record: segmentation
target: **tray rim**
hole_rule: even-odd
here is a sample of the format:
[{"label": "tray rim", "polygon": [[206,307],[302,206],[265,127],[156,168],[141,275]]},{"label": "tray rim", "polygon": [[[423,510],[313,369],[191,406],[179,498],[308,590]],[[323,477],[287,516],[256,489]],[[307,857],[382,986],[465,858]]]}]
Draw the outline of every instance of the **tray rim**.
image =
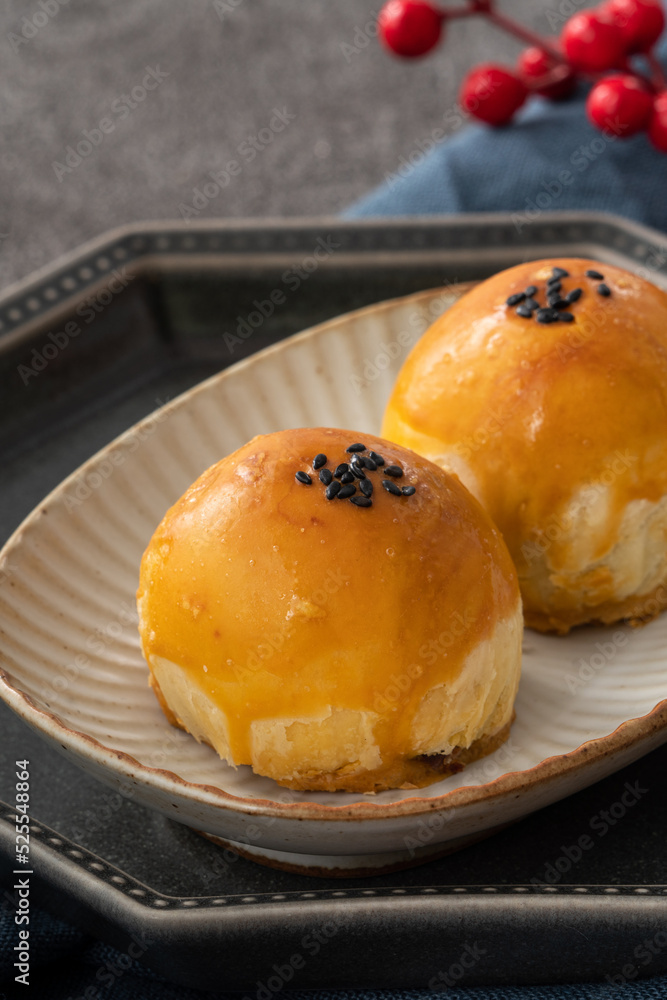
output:
[{"label": "tray rim", "polygon": [[[184,247],[178,251],[149,249],[136,245],[132,247],[123,245],[171,233],[181,238],[234,234],[249,235],[282,233],[289,237],[302,233],[320,234],[326,229],[341,233],[388,232],[396,230],[451,231],[463,225],[478,230],[492,227],[513,226],[511,211],[423,216],[418,215],[382,216],[353,219],[332,215],[279,218],[208,219],[193,221],[178,219],[148,220],[124,224],[107,230],[72,249],[0,290],[0,350],[45,324],[48,319],[64,311],[69,303],[79,297],[84,289],[91,289],[104,283],[113,261],[57,296],[57,300],[37,309],[31,301],[43,283],[60,278],[68,281],[67,272],[92,262],[94,255],[122,250],[123,256],[115,261],[117,267],[131,266],[136,274],[146,271],[155,260],[174,262],[239,256],[242,260],[249,252],[217,247],[191,253]],[[537,229],[573,225],[585,226],[606,225],[639,242],[667,253],[667,236],[660,231],[613,213],[580,211],[544,212],[530,229],[526,237],[504,247],[497,245],[473,248],[474,257],[493,255],[505,250],[544,246],[532,235]],[[406,253],[415,254],[415,248],[386,245],[381,251],[393,258]],[[342,256],[359,258],[368,254],[369,247],[347,249]],[[284,256],[288,246],[276,250],[261,250],[262,257]],[[431,257],[452,249],[431,247],[420,251]],[[459,248],[461,256],[471,255],[470,247]],[[568,241],[555,233],[554,243]],[[17,311],[20,315],[15,321],[9,310]]]},{"label": "tray rim", "polygon": [[[245,217],[234,219],[215,218],[190,221],[177,218],[167,219],[143,220],[112,227],[66,251],[53,260],[0,289],[0,305],[42,282],[56,270],[70,266],[112,244],[128,238],[153,233],[177,232],[182,235],[217,232],[242,232],[320,230],[324,227],[333,227],[340,230],[389,229],[416,226],[427,229],[449,229],[464,223],[477,228],[511,222],[513,213],[509,212],[476,212],[451,214],[378,216],[348,219],[340,215]],[[546,226],[565,223],[612,224],[641,240],[663,244],[667,249],[667,235],[658,230],[615,213],[602,211],[573,210],[544,212],[539,217],[540,224]],[[134,257],[139,258],[144,254],[138,251]],[[527,240],[526,245],[534,241]]]},{"label": "tray rim", "polygon": [[[587,887],[592,891],[573,894],[580,885],[561,884],[542,890],[532,885],[529,892],[512,892],[513,886],[497,885],[494,892],[483,892],[481,886],[466,885],[466,894],[447,893],[443,902],[460,914],[462,905],[475,906],[470,917],[475,934],[481,928],[503,923],[505,916],[516,912],[519,906],[525,908],[539,927],[547,918],[558,942],[558,927],[554,928],[554,907],[582,927],[613,934],[618,923],[623,930],[636,929],[636,920],[644,918],[648,908],[640,896],[657,901],[667,890],[661,883],[643,883],[637,886],[601,884]],[[120,935],[130,934],[137,926],[157,930],[170,945],[180,946],[178,934],[194,922],[203,933],[210,928],[217,934],[224,910],[208,904],[209,897],[171,896],[173,900],[199,899],[199,903],[189,915],[186,908],[172,907],[152,909],[122,888],[108,882],[103,875],[87,867],[87,862],[93,859],[104,864],[106,870],[124,871],[54,830],[64,850],[76,848],[83,857],[60,856],[51,845],[35,843],[37,864],[44,872],[44,879],[60,899],[84,899],[109,920],[109,926]],[[118,227],[89,240],[0,291],[0,307],[4,308],[39,281],[48,280],[66,260],[79,264],[90,254],[106,248],[111,239],[157,231],[223,231],[245,228],[249,231],[266,227],[267,223],[257,220],[209,220],[194,227],[177,220],[160,222],[144,222]],[[578,212],[574,213],[546,213],[540,219],[546,224],[567,220],[579,224],[602,222],[618,226],[621,231],[664,248],[667,238],[662,233],[612,214]],[[411,224],[423,227],[449,223],[461,216],[443,218],[418,216],[387,219],[351,220],[350,229]],[[408,904],[416,899],[409,886],[405,892],[388,899],[372,895],[369,900],[384,911],[396,910],[406,919],[412,914]],[[14,831],[0,803],[0,855],[10,854]],[[330,220],[315,217],[302,220],[284,219],[270,220],[270,225],[290,231],[300,223],[313,228]],[[348,889],[344,897],[339,891],[329,902],[332,913],[360,890]],[[245,902],[257,916],[256,925],[260,925],[268,907]],[[86,290],[82,286],[55,308],[64,308]],[[529,974],[518,974],[514,981],[528,984],[539,981]],[[279,914],[284,901],[271,899],[271,912]],[[257,884],[262,885],[264,871],[256,865]],[[0,330],[0,354],[7,344],[6,335]],[[329,890],[313,890],[319,903]],[[423,895],[421,902],[435,912],[433,902]],[[651,967],[656,974],[664,971],[657,959]],[[495,225],[504,217],[494,213],[490,219]],[[303,908],[315,900],[309,898],[299,902]],[[39,317],[40,326],[46,320],[43,312]],[[340,219],[333,218],[331,224],[340,225]],[[200,940],[189,938],[191,947]],[[589,974],[577,973],[578,981]],[[48,828],[32,817],[44,830]],[[581,916],[587,925],[578,923]],[[111,938],[109,932],[100,936]]]},{"label": "tray rim", "polygon": [[[369,937],[379,945],[396,931],[412,932],[417,943],[400,952],[412,968],[401,988],[425,988],[427,976],[429,989],[440,988],[441,970],[458,959],[464,942],[474,941],[493,964],[467,975],[464,986],[532,985],[548,982],[599,981],[621,972],[621,961],[640,936],[652,937],[667,917],[667,885],[520,884],[426,884],[401,888],[385,886],[369,889],[366,881],[358,887],[222,893],[216,895],[176,896],[163,893],[41,823],[40,832],[30,846],[34,886],[46,888],[40,907],[125,951],[129,940],[142,943],[141,961],[170,981],[205,989],[217,988],[221,986],[251,992],[259,971],[265,979],[282,955],[292,953],[300,936],[318,926],[333,926],[338,937],[334,956],[327,955],[329,988],[359,988],[359,982],[350,980],[348,952],[359,955],[360,943]],[[381,953],[365,976],[365,989],[396,988],[394,977],[388,982]],[[648,969],[634,964],[635,976],[642,979],[665,975],[667,956],[658,952]],[[14,833],[0,803],[0,857],[9,853]],[[319,963],[315,964],[299,988],[322,989]],[[580,937],[586,941],[586,949],[564,965],[561,950],[569,944],[581,947]],[[249,967],[241,944],[256,934],[257,950]],[[527,967],[517,966],[512,943],[518,933]],[[223,973],[219,966],[221,948],[233,948]],[[551,944],[545,949],[542,935],[548,924]],[[418,945],[425,930],[430,949]]]},{"label": "tray rim", "polygon": [[[32,869],[45,864],[51,869],[57,866],[67,866],[82,881],[100,882],[110,894],[139,910],[166,915],[187,901],[190,906],[218,913],[223,912],[214,901],[223,899],[227,903],[249,906],[329,901],[333,903],[361,899],[385,900],[398,905],[405,899],[437,895],[451,897],[473,896],[488,899],[502,896],[520,900],[523,907],[531,900],[560,897],[587,901],[595,898],[662,899],[667,917],[667,883],[606,883],[560,882],[556,885],[541,883],[537,879],[529,883],[495,883],[491,882],[431,884],[401,888],[381,886],[371,889],[364,885],[340,888],[318,888],[315,880],[312,887],[294,890],[284,889],[274,892],[242,892],[187,895],[172,895],[153,888],[148,884],[46,824],[31,818],[31,856]],[[9,855],[13,848],[14,828],[14,813],[10,804],[0,799],[0,854]],[[127,884],[110,880],[119,877]],[[90,869],[91,864],[98,865],[96,869]]]}]

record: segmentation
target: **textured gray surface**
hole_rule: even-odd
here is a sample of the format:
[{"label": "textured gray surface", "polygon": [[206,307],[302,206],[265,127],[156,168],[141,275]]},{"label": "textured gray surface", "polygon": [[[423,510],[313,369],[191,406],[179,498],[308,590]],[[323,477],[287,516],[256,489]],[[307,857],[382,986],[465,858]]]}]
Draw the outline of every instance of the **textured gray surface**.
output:
[{"label": "textured gray surface", "polygon": [[[182,217],[180,206],[193,204],[193,189],[210,181],[208,174],[236,160],[239,171],[216,196],[200,202],[198,218],[334,214],[383,179],[437,127],[455,103],[459,80],[469,64],[487,59],[512,61],[521,46],[478,18],[454,23],[444,46],[423,60],[404,62],[391,58],[368,31],[382,3],[364,0],[40,0],[5,0],[0,9],[0,42],[4,99],[0,107],[0,286],[4,286],[114,225],[133,221]],[[505,0],[501,7],[547,34],[564,0]],[[66,173],[54,168],[54,162],[65,163],[67,146],[75,146],[106,117],[114,126],[79,164]],[[149,66],[169,75],[131,109],[123,96],[140,86]],[[280,131],[267,132],[276,107],[294,116]],[[258,135],[258,150],[241,144]]]}]

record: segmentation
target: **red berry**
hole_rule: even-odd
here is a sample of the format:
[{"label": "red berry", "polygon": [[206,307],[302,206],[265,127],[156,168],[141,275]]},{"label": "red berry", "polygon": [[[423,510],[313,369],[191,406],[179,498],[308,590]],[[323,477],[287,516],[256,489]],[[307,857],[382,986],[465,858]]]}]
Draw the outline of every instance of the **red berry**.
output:
[{"label": "red berry", "polygon": [[619,74],[604,78],[593,87],[586,102],[586,111],[591,122],[602,130],[609,130],[620,138],[628,137],[644,129],[647,125],[653,109],[653,96],[638,78],[630,74]]},{"label": "red berry", "polygon": [[561,36],[563,50],[572,67],[583,72],[594,73],[612,69],[619,65],[625,55],[625,41],[622,29],[604,16],[602,11],[596,12],[583,12],[575,15],[566,23]]},{"label": "red berry", "polygon": [[378,26],[380,37],[388,48],[396,54],[406,57],[415,57],[423,55],[435,47],[441,38],[442,30],[442,16],[437,10],[424,0],[389,0],[381,10],[378,19]]},{"label": "red berry", "polygon": [[656,148],[661,151],[667,153],[667,90],[663,90],[657,94],[654,100],[652,114],[648,128],[648,134],[651,141]]},{"label": "red berry", "polygon": [[464,79],[459,96],[460,103],[465,110],[478,119],[492,125],[502,125],[507,123],[524,102],[529,93],[522,80],[510,71],[494,64],[482,64],[471,71]]},{"label": "red berry", "polygon": [[660,0],[611,0],[602,6],[605,13],[614,24],[621,28],[624,36],[626,50],[629,54],[647,51],[659,38],[665,26],[665,14]]},{"label": "red berry", "polygon": [[519,57],[517,64],[518,71],[526,86],[532,89],[532,85],[556,71],[560,77],[557,81],[546,83],[542,86],[536,87],[535,92],[545,97],[555,100],[565,99],[571,95],[576,85],[576,77],[571,68],[562,63],[558,63],[544,50],[535,46],[523,51]]}]

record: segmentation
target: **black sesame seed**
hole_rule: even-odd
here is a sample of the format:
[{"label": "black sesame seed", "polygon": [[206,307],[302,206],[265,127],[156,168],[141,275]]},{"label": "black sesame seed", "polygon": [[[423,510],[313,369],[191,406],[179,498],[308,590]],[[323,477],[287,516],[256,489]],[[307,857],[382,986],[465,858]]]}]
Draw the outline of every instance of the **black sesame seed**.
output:
[{"label": "black sesame seed", "polygon": [[551,294],[555,292],[560,292],[562,288],[562,282],[558,279],[550,279],[547,284],[547,295]]},{"label": "black sesame seed", "polygon": [[374,451],[369,451],[369,458],[376,463],[377,466],[384,466],[385,462],[384,458]]},{"label": "black sesame seed", "polygon": [[548,295],[547,301],[549,308],[557,308],[556,303],[563,301],[559,292]]},{"label": "black sesame seed", "polygon": [[526,297],[531,297],[535,295],[538,290],[537,285],[530,285],[525,289],[525,293]]},{"label": "black sesame seed", "polygon": [[319,480],[323,485],[328,486],[332,482],[333,478],[332,472],[328,469],[321,469],[319,473]]},{"label": "black sesame seed", "polygon": [[350,498],[350,502],[358,507],[362,507],[366,508],[371,507],[373,502],[370,497],[362,496],[355,496]]},{"label": "black sesame seed", "polygon": [[353,454],[350,459],[350,463],[349,463],[351,467],[355,466],[355,465],[363,467],[364,465],[364,461],[363,457],[357,454]]},{"label": "black sesame seed", "polygon": [[360,466],[354,465],[351,470],[353,474],[357,479],[362,480],[366,478],[364,469]]},{"label": "black sesame seed", "polygon": [[528,318],[532,317],[532,310],[525,305],[525,303],[517,307],[516,312],[517,315],[524,318]]},{"label": "black sesame seed", "polygon": [[531,297],[527,299],[523,304],[526,307],[531,310],[534,310],[540,308],[540,304],[537,300]]},{"label": "black sesame seed", "polygon": [[337,480],[333,480],[330,484],[325,491],[325,496],[327,500],[331,500],[335,498],[341,489],[341,484]]},{"label": "black sesame seed", "polygon": [[377,463],[369,457],[364,457],[363,460],[365,468],[370,471],[377,471]]},{"label": "black sesame seed", "polygon": [[401,491],[404,496],[410,496],[415,494],[416,490],[415,486],[404,486]]},{"label": "black sesame seed", "polygon": [[540,308],[535,315],[538,322],[545,324],[551,323],[555,321],[559,318],[559,314],[555,309],[547,308]]},{"label": "black sesame seed", "polygon": [[402,469],[396,465],[390,465],[385,468],[384,473],[394,478],[401,478],[404,474]]},{"label": "black sesame seed", "polygon": [[525,292],[521,292],[510,295],[506,300],[506,305],[511,307],[517,305],[523,301],[526,297]]},{"label": "black sesame seed", "polygon": [[568,300],[560,297],[555,297],[552,302],[550,297],[549,303],[550,307],[557,310],[565,309],[570,304]]},{"label": "black sesame seed", "polygon": [[313,460],[312,465],[313,469],[317,470],[326,464],[327,460],[327,456],[322,453],[318,453]]},{"label": "black sesame seed", "polygon": [[306,472],[299,470],[295,475],[295,479],[299,482],[306,485],[311,485],[312,481],[311,477]]},{"label": "black sesame seed", "polygon": [[555,278],[563,278],[569,276],[569,272],[561,267],[554,267],[552,270],[552,276]]},{"label": "black sesame seed", "polygon": [[371,496],[373,492],[373,485],[372,481],[368,479],[363,479],[359,484],[359,488],[362,494],[367,497]]},{"label": "black sesame seed", "polygon": [[339,481],[343,484],[348,484],[354,481],[354,476],[352,471],[349,471],[342,474]]},{"label": "black sesame seed", "polygon": [[394,495],[399,496],[403,494],[400,487],[390,480],[382,480],[382,485],[386,491]]},{"label": "black sesame seed", "polygon": [[363,444],[358,442],[352,444],[346,448],[346,453],[354,453],[364,451],[366,450],[366,446]]},{"label": "black sesame seed", "polygon": [[560,311],[558,315],[558,319],[563,322],[569,323],[574,321],[575,317],[571,312],[567,311]]},{"label": "black sesame seed", "polygon": [[334,472],[334,477],[339,478],[345,473],[349,471],[349,465],[346,463],[339,464]]},{"label": "black sesame seed", "polygon": [[602,283],[598,285],[596,290],[599,295],[603,297],[609,297],[611,294],[611,290],[606,284]]},{"label": "black sesame seed", "polygon": [[590,269],[585,272],[586,277],[596,280],[602,281],[604,279],[604,275],[597,271],[592,269]]},{"label": "black sesame seed", "polygon": [[579,300],[582,294],[582,288],[575,288],[568,293],[566,297],[568,303],[572,304]]},{"label": "black sesame seed", "polygon": [[338,498],[342,500],[352,497],[356,492],[356,486],[351,484],[346,484],[341,487],[338,493]]}]

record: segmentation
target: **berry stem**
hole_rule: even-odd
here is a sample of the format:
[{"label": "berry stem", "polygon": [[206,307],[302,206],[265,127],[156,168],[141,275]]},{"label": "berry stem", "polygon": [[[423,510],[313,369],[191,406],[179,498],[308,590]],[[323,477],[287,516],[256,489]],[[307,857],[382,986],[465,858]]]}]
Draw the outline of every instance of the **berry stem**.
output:
[{"label": "berry stem", "polygon": [[651,82],[654,89],[658,92],[667,88],[667,77],[660,62],[653,51],[648,51],[645,55],[651,71]]},{"label": "berry stem", "polygon": [[495,10],[489,4],[483,9],[488,19],[502,29],[533,46],[537,46],[546,52],[558,63],[567,64],[561,52],[556,48],[552,46],[550,41],[536,33]]}]

